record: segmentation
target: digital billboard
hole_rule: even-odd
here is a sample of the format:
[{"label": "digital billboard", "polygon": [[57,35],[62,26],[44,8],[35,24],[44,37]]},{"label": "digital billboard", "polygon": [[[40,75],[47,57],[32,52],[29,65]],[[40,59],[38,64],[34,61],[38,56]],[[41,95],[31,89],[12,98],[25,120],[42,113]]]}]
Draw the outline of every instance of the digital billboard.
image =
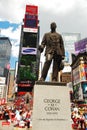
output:
[{"label": "digital billboard", "polygon": [[35,83],[38,79],[38,74],[39,68],[38,63],[39,65],[39,60],[37,59],[40,59],[36,57],[38,57],[38,53],[37,50],[39,42],[38,43],[39,35],[38,18],[38,6],[28,5],[26,5],[25,15],[23,21],[24,23],[22,27],[21,34],[21,40],[19,56],[18,68],[17,79],[18,88],[18,92],[22,92],[26,91],[30,92],[32,89]]},{"label": "digital billboard", "polygon": [[31,28],[37,28],[37,19],[25,19],[24,26],[24,27]]},{"label": "digital billboard", "polygon": [[73,85],[75,85],[80,82],[80,75],[79,66],[77,67],[73,70],[72,71],[72,77]]},{"label": "digital billboard", "polygon": [[30,5],[26,5],[26,13],[34,15],[38,15],[38,6]]},{"label": "digital billboard", "polygon": [[38,19],[38,16],[36,15],[25,14],[25,19]]},{"label": "digital billboard", "polygon": [[39,34],[35,33],[31,32],[33,33],[25,32],[23,34],[23,42],[22,46],[25,47],[33,47],[37,48],[38,36],[38,35]]},{"label": "digital billboard", "polygon": [[83,98],[85,99],[86,98],[87,100],[87,82],[83,82],[82,84],[83,94]]},{"label": "digital billboard", "polygon": [[87,38],[86,38],[84,39],[83,39],[77,42],[75,42],[75,54],[78,55],[76,54],[87,52]]},{"label": "digital billboard", "polygon": [[30,55],[26,54],[28,55],[21,55],[20,61],[20,65],[23,65],[28,66],[32,64],[32,62],[35,62],[37,60],[35,55]]},{"label": "digital billboard", "polygon": [[80,75],[80,80],[82,81],[86,81],[87,79],[87,64],[81,64],[79,65]]},{"label": "digital billboard", "polygon": [[81,83],[77,83],[79,84],[76,84],[73,88],[74,99],[81,100],[83,100],[83,92],[82,88]]},{"label": "digital billboard", "polygon": [[31,81],[36,80],[37,80],[37,75],[36,71],[35,71],[37,67],[36,68],[36,63],[32,63],[31,66],[20,66],[19,69],[19,76],[20,76],[19,80],[22,81],[33,80]]},{"label": "digital billboard", "polygon": [[36,55],[22,55],[22,57],[20,59],[20,63],[18,71],[18,78],[19,82],[22,81],[28,81],[26,80],[35,81],[38,79],[38,67]]},{"label": "digital billboard", "polygon": [[24,47],[22,47],[21,53],[25,55],[28,54],[32,55],[36,55],[37,53],[37,48]]}]

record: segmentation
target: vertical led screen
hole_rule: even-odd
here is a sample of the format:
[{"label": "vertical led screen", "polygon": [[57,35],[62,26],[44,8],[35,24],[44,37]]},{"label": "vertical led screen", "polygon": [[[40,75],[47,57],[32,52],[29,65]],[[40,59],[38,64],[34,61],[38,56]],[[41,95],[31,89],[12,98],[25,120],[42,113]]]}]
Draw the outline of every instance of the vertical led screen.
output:
[{"label": "vertical led screen", "polygon": [[28,13],[32,15],[38,15],[38,6],[30,5],[26,5],[26,13]]},{"label": "vertical led screen", "polygon": [[18,73],[17,78],[18,88],[18,92],[28,91],[31,92],[33,87],[36,80],[38,80],[38,70],[39,70],[37,54],[38,42],[39,37],[38,22],[38,8],[37,6],[27,5],[26,4],[26,9],[25,16],[23,22],[24,20],[24,25],[23,25],[21,41],[20,50],[19,58]]},{"label": "vertical led screen", "polygon": [[38,7],[36,6],[27,5],[26,8],[26,12],[24,20],[24,27],[27,28],[38,28]]},{"label": "vertical led screen", "polygon": [[73,89],[74,99],[81,100],[83,100],[83,92],[82,88],[81,83],[78,84],[73,87]]},{"label": "vertical led screen", "polygon": [[24,27],[28,27],[27,28],[29,27],[30,28],[37,28],[37,19],[25,19]]},{"label": "vertical led screen", "polygon": [[19,74],[19,81],[28,81],[26,80],[36,81],[38,78],[38,71],[37,60],[36,55],[22,55],[21,59],[20,60]]},{"label": "vertical led screen", "polygon": [[37,47],[38,35],[39,34],[35,33],[24,32],[23,35],[23,45],[21,46],[26,47],[35,47],[36,48]]},{"label": "vertical led screen", "polygon": [[87,79],[87,64],[81,64],[79,65],[80,69],[80,81],[86,81]]},{"label": "vertical led screen", "polygon": [[79,53],[83,53],[87,51],[87,38],[80,40],[77,42],[75,42],[75,54],[78,55]]},{"label": "vertical led screen", "polygon": [[86,99],[87,99],[87,82],[82,82],[83,95],[83,98]]}]

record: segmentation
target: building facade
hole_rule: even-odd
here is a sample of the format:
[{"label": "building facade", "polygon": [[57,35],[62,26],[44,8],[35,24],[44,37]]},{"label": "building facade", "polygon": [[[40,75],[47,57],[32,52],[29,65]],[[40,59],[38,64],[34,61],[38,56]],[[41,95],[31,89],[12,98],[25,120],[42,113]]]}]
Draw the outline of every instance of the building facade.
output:
[{"label": "building facade", "polygon": [[5,73],[4,74],[5,68],[9,69],[10,65],[9,64],[11,53],[11,48],[12,46],[10,41],[8,37],[0,37],[0,76],[6,76],[4,75]]},{"label": "building facade", "polygon": [[0,82],[1,80],[0,85],[0,100],[6,99],[4,100],[7,101],[7,95],[8,89],[9,79],[9,75],[10,63],[9,65],[11,53],[11,48],[12,46],[10,41],[8,37],[0,37],[0,80],[1,78]]},{"label": "building facade", "polygon": [[62,33],[64,43],[65,51],[65,63],[67,64],[71,64],[72,62],[72,58],[71,54],[74,53],[75,53],[75,42],[79,41],[81,38],[81,37],[80,33]]}]

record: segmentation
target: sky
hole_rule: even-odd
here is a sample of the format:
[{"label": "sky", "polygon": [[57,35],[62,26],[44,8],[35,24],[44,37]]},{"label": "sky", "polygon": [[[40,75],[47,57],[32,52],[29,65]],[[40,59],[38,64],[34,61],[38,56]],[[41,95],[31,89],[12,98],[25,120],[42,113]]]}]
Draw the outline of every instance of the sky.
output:
[{"label": "sky", "polygon": [[57,30],[60,34],[65,33],[81,33],[81,39],[86,38],[87,36],[87,0],[52,0],[54,1],[48,0],[9,0],[0,0],[0,36],[4,36],[9,37],[9,38],[11,41],[12,47],[10,65],[11,63],[11,68],[15,68],[15,63],[18,59],[19,51],[20,37],[21,31],[21,27],[22,21],[24,17],[26,5],[34,5],[38,6],[38,14],[40,29],[40,42],[45,32],[49,32],[50,30],[50,23],[55,21],[57,25]]}]

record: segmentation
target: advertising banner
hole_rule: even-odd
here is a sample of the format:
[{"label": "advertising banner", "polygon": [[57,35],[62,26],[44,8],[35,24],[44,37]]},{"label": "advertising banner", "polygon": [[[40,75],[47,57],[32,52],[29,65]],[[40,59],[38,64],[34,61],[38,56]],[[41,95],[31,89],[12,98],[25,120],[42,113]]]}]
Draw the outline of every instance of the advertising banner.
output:
[{"label": "advertising banner", "polygon": [[87,79],[87,64],[81,64],[79,65],[80,75],[80,81],[86,81]]},{"label": "advertising banner", "polygon": [[83,98],[86,99],[87,99],[87,82],[83,82],[82,84],[83,94]]},{"label": "advertising banner", "polygon": [[28,54],[32,55],[36,55],[37,53],[37,48],[24,47],[22,47],[21,53],[25,55]]},{"label": "advertising banner", "polygon": [[76,54],[80,53],[87,52],[87,38],[83,39],[75,43],[75,52]]},{"label": "advertising banner", "polygon": [[24,28],[38,28],[38,6],[26,5],[26,9],[24,21]]},{"label": "advertising banner", "polygon": [[72,72],[72,77],[73,83],[74,85],[80,82],[80,75],[79,66],[75,68]]},{"label": "advertising banner", "polygon": [[23,40],[22,47],[28,47],[33,48],[37,48],[38,37],[38,33],[34,33],[33,31],[33,33],[29,32],[23,32]]},{"label": "advertising banner", "polygon": [[38,20],[36,19],[25,19],[24,22],[24,27],[29,28],[38,28],[37,24],[38,22]]},{"label": "advertising banner", "polygon": [[39,35],[38,18],[38,6],[30,5],[26,5],[25,15],[23,21],[24,23],[21,30],[21,41],[19,57],[18,70],[17,80],[18,88],[18,92],[31,92],[32,89],[34,85],[35,81],[39,80],[38,79],[39,63],[38,53],[37,50],[39,43]]},{"label": "advertising banner", "polygon": [[26,13],[28,13],[32,15],[38,15],[38,6],[30,5],[26,5]]},{"label": "advertising banner", "polygon": [[80,83],[76,84],[73,88],[74,98],[78,100],[83,100],[83,90],[81,84],[82,83]]}]

